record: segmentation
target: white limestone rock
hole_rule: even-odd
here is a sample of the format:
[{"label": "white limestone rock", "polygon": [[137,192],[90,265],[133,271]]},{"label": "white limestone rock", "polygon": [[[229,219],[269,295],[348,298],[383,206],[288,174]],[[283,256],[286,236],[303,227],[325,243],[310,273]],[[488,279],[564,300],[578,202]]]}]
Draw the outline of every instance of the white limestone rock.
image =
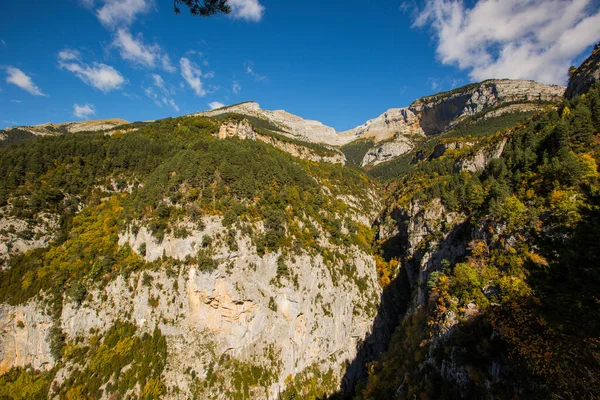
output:
[{"label": "white limestone rock", "polygon": [[414,148],[412,141],[404,136],[400,136],[391,142],[385,142],[377,145],[368,151],[365,155],[361,164],[361,166],[365,166],[369,165],[374,166],[410,152]]}]

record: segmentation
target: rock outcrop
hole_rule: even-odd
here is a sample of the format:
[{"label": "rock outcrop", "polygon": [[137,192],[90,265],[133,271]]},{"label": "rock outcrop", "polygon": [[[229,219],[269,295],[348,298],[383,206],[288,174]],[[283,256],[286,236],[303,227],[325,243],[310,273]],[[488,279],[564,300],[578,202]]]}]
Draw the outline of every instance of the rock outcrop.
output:
[{"label": "rock outcrop", "polygon": [[219,139],[223,139],[231,137],[237,137],[243,140],[256,140],[256,134],[251,124],[245,119],[239,121],[228,121],[221,124],[219,131],[217,135]]},{"label": "rock outcrop", "polygon": [[378,117],[368,121],[364,124],[351,130],[339,134],[355,138],[353,139],[371,137],[378,141],[386,140],[398,133],[402,135],[414,134],[419,135],[429,135],[441,133],[458,122],[461,118],[479,113],[487,109],[498,107],[504,104],[510,105],[512,111],[516,111],[513,103],[524,103],[540,101],[545,102],[554,102],[560,100],[566,88],[559,86],[541,84],[533,81],[511,80],[489,80],[483,82],[469,85],[447,92],[421,98],[415,101],[408,107],[390,109]]},{"label": "rock outcrop", "polygon": [[[473,84],[447,92],[421,98],[404,108],[392,108],[381,115],[351,130],[339,133],[340,135],[357,139],[370,138],[377,142],[386,141],[385,145],[377,145],[366,153],[362,166],[372,166],[392,159],[400,155],[405,154],[404,150],[410,141],[406,138],[439,134],[451,128],[466,117],[485,112],[484,118],[494,118],[506,113],[540,110],[545,102],[555,102],[560,100],[564,92],[564,87],[537,83],[532,81],[512,80],[489,80],[481,83]],[[394,142],[400,143],[394,146]]]},{"label": "rock outcrop", "polygon": [[0,375],[15,367],[21,367],[30,365],[37,370],[50,370],[54,364],[54,359],[50,350],[49,332],[52,326],[52,318],[43,312],[43,308],[34,301],[23,305],[11,306],[0,303]]},{"label": "rock outcrop", "polygon": [[[215,244],[213,258],[219,265],[214,271],[201,271],[197,265],[183,266],[174,273],[163,269],[118,277],[103,288],[91,290],[83,304],[64,302],[58,323],[69,341],[85,341],[108,330],[117,320],[133,322],[142,333],[151,333],[157,326],[167,339],[168,356],[164,379],[169,394],[164,398],[192,398],[194,378],[184,371],[195,371],[195,376],[205,377],[224,355],[269,370],[277,381],[268,389],[269,398],[277,398],[277,393],[285,389],[284,380],[316,365],[323,371],[332,370],[338,379],[344,372],[344,363],[355,358],[360,340],[369,334],[379,302],[380,291],[373,257],[353,245],[342,249],[350,261],[353,278],[343,276],[319,254],[303,253],[285,261],[290,272],[289,278],[276,278],[282,254],[274,253],[259,256],[248,238],[238,233],[235,238],[239,250],[231,252],[225,244]],[[14,367],[31,365],[40,370],[48,370],[57,365],[51,355],[49,333],[53,320],[35,300],[26,305],[17,307],[0,305],[0,373]],[[205,235],[215,238],[226,233],[219,217],[205,218],[203,230],[193,229],[188,237],[183,239],[168,235],[159,243],[144,227],[136,233],[126,232],[121,235],[120,242],[138,251],[143,242],[145,249],[143,255],[148,260],[156,260],[163,256],[183,260],[196,254]],[[226,370],[221,378],[224,383],[210,388],[213,398],[225,398],[222,391],[230,378]],[[56,379],[68,378],[71,365],[61,366]],[[359,286],[351,279],[358,279],[362,282]]]},{"label": "rock outcrop", "polygon": [[283,135],[302,140],[315,143],[322,143],[332,145],[342,145],[354,139],[337,133],[334,128],[325,125],[318,121],[311,120],[307,120],[282,110],[262,110],[257,102],[248,102],[208,111],[201,112],[193,115],[200,116],[211,117],[231,113],[246,115],[262,119],[267,121],[280,129]]},{"label": "rock outcrop", "polygon": [[569,83],[565,95],[569,99],[577,95],[585,93],[596,83],[600,80],[600,44],[595,46],[595,47],[591,55],[577,68],[573,71],[570,71]]},{"label": "rock outcrop", "polygon": [[311,149],[307,147],[297,144],[280,140],[272,136],[257,134],[257,140],[267,143],[275,147],[292,155],[292,156],[316,162],[325,162],[333,164],[346,164],[346,157],[342,152],[334,148],[327,147],[320,151]]},{"label": "rock outcrop", "polygon": [[409,152],[414,148],[412,141],[405,137],[401,136],[394,140],[395,141],[381,143],[369,150],[365,155],[361,164],[361,166],[371,165],[373,166],[388,161],[393,158],[400,156]]},{"label": "rock outcrop", "polygon": [[499,142],[491,147],[485,147],[478,150],[472,155],[463,158],[457,161],[455,168],[458,171],[476,172],[482,170],[492,160],[501,156],[508,139],[505,137]]},{"label": "rock outcrop", "polygon": [[29,126],[18,126],[4,129],[8,132],[13,129],[18,129],[29,132],[34,135],[39,136],[44,136],[65,133],[72,133],[88,131],[101,131],[110,130],[122,125],[129,124],[129,122],[125,120],[116,118],[111,119],[93,120],[88,120],[77,122],[68,122],[55,124],[49,122],[44,124]]},{"label": "rock outcrop", "polygon": [[0,222],[0,270],[5,268],[10,257],[35,249],[47,247],[55,238],[59,227],[59,216],[46,213],[41,213],[36,216],[38,222],[34,224],[18,218],[6,216],[9,214],[9,207],[0,208],[2,212]]},{"label": "rock outcrop", "polygon": [[320,148],[310,148],[300,144],[296,141],[284,140],[275,136],[255,131],[250,122],[246,118],[238,121],[233,120],[222,122],[217,136],[221,139],[236,137],[243,140],[257,140],[268,144],[290,154],[295,157],[316,162],[325,162],[335,164],[345,164],[346,159],[343,153],[335,148],[324,145]]}]

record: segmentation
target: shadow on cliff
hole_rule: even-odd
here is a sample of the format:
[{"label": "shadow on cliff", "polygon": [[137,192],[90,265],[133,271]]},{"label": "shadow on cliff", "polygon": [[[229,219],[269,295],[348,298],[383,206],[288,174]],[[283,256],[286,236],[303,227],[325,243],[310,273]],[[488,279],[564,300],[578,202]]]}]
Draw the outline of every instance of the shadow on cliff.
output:
[{"label": "shadow on cliff", "polygon": [[350,399],[355,395],[356,384],[367,379],[367,371],[366,367],[369,362],[379,360],[380,356],[388,349],[394,331],[406,315],[414,299],[416,286],[421,271],[419,266],[424,258],[428,257],[427,265],[425,274],[441,268],[442,259],[450,259],[453,263],[465,255],[465,235],[470,234],[466,224],[457,224],[438,245],[434,251],[417,250],[410,258],[405,255],[409,247],[408,234],[406,227],[407,219],[396,214],[395,218],[398,228],[398,233],[380,244],[381,255],[387,261],[394,259],[400,259],[402,265],[397,275],[383,291],[379,308],[373,322],[371,332],[358,346],[357,356],[348,363],[341,385],[341,390],[327,399],[332,400]]},{"label": "shadow on cliff", "polygon": [[[554,382],[535,377],[524,367],[526,359],[508,360],[504,341],[494,336],[488,321],[480,317],[459,325],[455,332],[446,338],[446,347],[460,349],[455,353],[462,355],[457,365],[481,371],[482,376],[487,376],[493,387],[488,389],[470,383],[466,387],[451,386],[451,393],[462,393],[462,398],[481,398],[491,390],[502,398],[511,398],[519,394],[525,398],[548,398],[541,394],[560,393],[560,385],[579,395],[572,398],[598,398],[597,379],[600,367],[597,357],[599,347],[588,342],[596,341],[600,331],[600,311],[598,298],[600,249],[597,238],[600,231],[600,195],[590,200],[590,210],[582,210],[582,220],[575,226],[568,241],[563,233],[552,240],[546,235],[535,240],[542,247],[538,250],[549,260],[555,259],[548,268],[541,270],[532,269],[528,281],[542,302],[531,310],[544,318],[568,344],[567,350],[556,348],[559,360],[568,357],[561,366],[574,373]],[[396,217],[399,233],[380,245],[384,259],[398,258],[403,260],[399,275],[383,291],[382,300],[369,335],[360,343],[356,357],[348,363],[340,391],[327,399],[340,400],[354,397],[358,382],[364,382],[367,377],[366,364],[377,359],[388,349],[394,331],[415,303],[420,303],[418,285],[424,285],[429,274],[441,267],[442,260],[450,260],[452,264],[463,261],[466,252],[465,245],[479,236],[478,229],[465,223],[455,226],[433,251],[417,250],[412,257],[407,258],[407,234],[403,226],[407,221]],[[440,385],[450,385],[442,377],[431,373]],[[583,373],[577,372],[583,365]],[[568,376],[579,376],[569,380]],[[442,395],[433,398],[447,398]]]}]

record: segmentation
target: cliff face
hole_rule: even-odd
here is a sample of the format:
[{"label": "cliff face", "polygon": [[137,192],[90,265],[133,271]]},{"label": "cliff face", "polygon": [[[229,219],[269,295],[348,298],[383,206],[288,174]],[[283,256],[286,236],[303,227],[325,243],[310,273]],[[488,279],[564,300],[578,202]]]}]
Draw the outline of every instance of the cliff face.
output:
[{"label": "cliff face", "polygon": [[[285,261],[290,277],[279,280],[277,272],[284,256],[277,253],[260,256],[247,238],[238,234],[235,238],[237,250],[232,252],[224,243],[214,248],[213,258],[220,266],[212,272],[204,272],[196,266],[181,268],[174,274],[163,269],[143,274],[117,278],[103,289],[91,291],[82,304],[67,302],[63,305],[58,323],[68,341],[87,341],[95,335],[102,334],[118,321],[134,323],[140,332],[151,333],[156,326],[167,340],[167,366],[163,379],[169,394],[164,398],[190,398],[194,396],[194,379],[185,373],[191,370],[198,376],[206,378],[209,366],[216,365],[224,355],[269,371],[273,376],[272,385],[268,388],[269,398],[276,398],[278,392],[285,390],[284,380],[318,365],[319,370],[332,372],[334,381],[342,375],[344,362],[355,359],[359,342],[370,333],[372,320],[379,304],[379,289],[373,258],[353,245],[343,249],[351,264],[352,278],[345,277],[320,254],[303,253]],[[4,305],[0,306],[0,374],[14,367],[32,366],[38,370],[48,370],[57,365],[50,352],[50,331],[53,321],[39,302],[33,301],[27,305],[14,307]],[[143,245],[145,258],[151,262],[166,257],[182,260],[195,256],[204,237],[219,238],[227,233],[219,218],[208,218],[203,222],[204,228],[201,232],[188,225],[191,233],[185,239],[168,235],[159,242],[145,229],[121,234],[120,243],[137,250]],[[207,388],[213,397],[226,398],[225,392],[231,388],[234,371],[222,370],[222,385]],[[65,366],[57,373],[58,385],[70,377],[70,366]],[[323,242],[332,251],[336,250]]]},{"label": "cliff face", "polygon": [[334,128],[322,124],[321,122],[312,120],[306,120],[300,117],[289,113],[283,110],[262,110],[257,102],[247,102],[214,110],[201,112],[193,115],[200,116],[213,117],[225,114],[234,113],[260,118],[265,120],[278,127],[283,135],[302,140],[315,143],[322,143],[330,145],[341,145],[353,139],[337,133]]},{"label": "cliff face", "polygon": [[576,69],[571,73],[568,86],[565,95],[569,99],[573,97],[587,92],[596,82],[600,81],[600,45],[596,45],[591,55]]},{"label": "cliff face", "polygon": [[[410,106],[403,108],[393,108],[376,118],[368,121],[364,124],[341,134],[359,138],[373,137],[377,141],[388,139],[397,133],[404,135],[414,134],[421,135],[431,135],[441,133],[457,122],[461,118],[479,113],[490,108],[499,107],[510,103],[523,103],[525,108],[528,102],[558,102],[564,93],[565,88],[560,86],[546,85],[531,81],[513,80],[489,80],[481,83],[468,85],[451,91],[421,98],[413,102]],[[509,111],[515,111],[514,104]]]},{"label": "cliff face", "polygon": [[[18,374],[29,366],[52,382],[53,391],[43,396],[111,398],[115,396],[178,399],[201,398],[275,398],[296,382],[303,388],[309,381],[323,393],[334,393],[345,374],[360,374],[360,369],[347,369],[347,363],[359,359],[358,346],[371,332],[380,302],[381,289],[371,251],[370,226],[380,206],[375,182],[362,173],[319,161],[342,164],[345,158],[338,150],[293,139],[255,126],[246,118],[219,120],[185,117],[141,125],[140,130],[116,135],[66,135],[19,145],[10,151],[29,153],[61,146],[67,139],[84,152],[80,163],[67,153],[65,160],[38,167],[41,179],[27,185],[30,191],[3,191],[0,232],[7,245],[0,249],[4,268],[0,272],[0,373]],[[95,171],[98,179],[67,187],[61,179],[50,179],[53,173],[79,177],[78,168]],[[106,158],[88,143],[108,143],[114,151]],[[101,168],[121,156],[124,174]],[[2,169],[18,165],[4,161]],[[134,169],[140,159],[145,168]],[[149,390],[160,395],[145,396]]]},{"label": "cliff face", "polygon": [[532,81],[508,80],[491,80],[476,84],[473,84],[447,92],[418,99],[406,108],[394,108],[360,126],[340,134],[358,139],[373,138],[375,142],[386,141],[384,145],[377,145],[367,153],[361,164],[373,166],[407,153],[407,136],[429,136],[444,132],[465,118],[488,111],[486,118],[494,118],[511,112],[540,110],[544,102],[558,102],[564,93],[564,87],[540,84]]},{"label": "cliff face", "polygon": [[0,305],[0,375],[15,367],[22,367],[30,365],[37,370],[50,370],[55,362],[50,350],[49,332],[52,325],[52,318],[45,314],[41,306],[35,301],[23,305],[17,306]]},{"label": "cliff face", "polygon": [[285,137],[278,137],[260,132],[256,132],[248,120],[244,119],[240,121],[227,121],[222,123],[217,136],[221,139],[232,137],[236,137],[243,140],[257,140],[266,143],[287,153],[299,158],[316,162],[325,162],[333,164],[345,164],[346,159],[343,153],[335,148],[331,147],[314,148],[312,149],[295,141],[285,140]]}]

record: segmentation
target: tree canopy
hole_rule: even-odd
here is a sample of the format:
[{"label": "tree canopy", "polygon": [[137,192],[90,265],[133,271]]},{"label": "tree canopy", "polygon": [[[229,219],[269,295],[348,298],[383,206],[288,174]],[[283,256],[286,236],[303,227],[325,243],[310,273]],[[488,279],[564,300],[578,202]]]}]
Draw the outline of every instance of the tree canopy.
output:
[{"label": "tree canopy", "polygon": [[180,14],[181,10],[178,6],[182,4],[188,7],[192,15],[197,16],[206,17],[221,13],[228,14],[231,12],[231,7],[227,4],[227,0],[174,0],[174,10],[176,14]]}]

